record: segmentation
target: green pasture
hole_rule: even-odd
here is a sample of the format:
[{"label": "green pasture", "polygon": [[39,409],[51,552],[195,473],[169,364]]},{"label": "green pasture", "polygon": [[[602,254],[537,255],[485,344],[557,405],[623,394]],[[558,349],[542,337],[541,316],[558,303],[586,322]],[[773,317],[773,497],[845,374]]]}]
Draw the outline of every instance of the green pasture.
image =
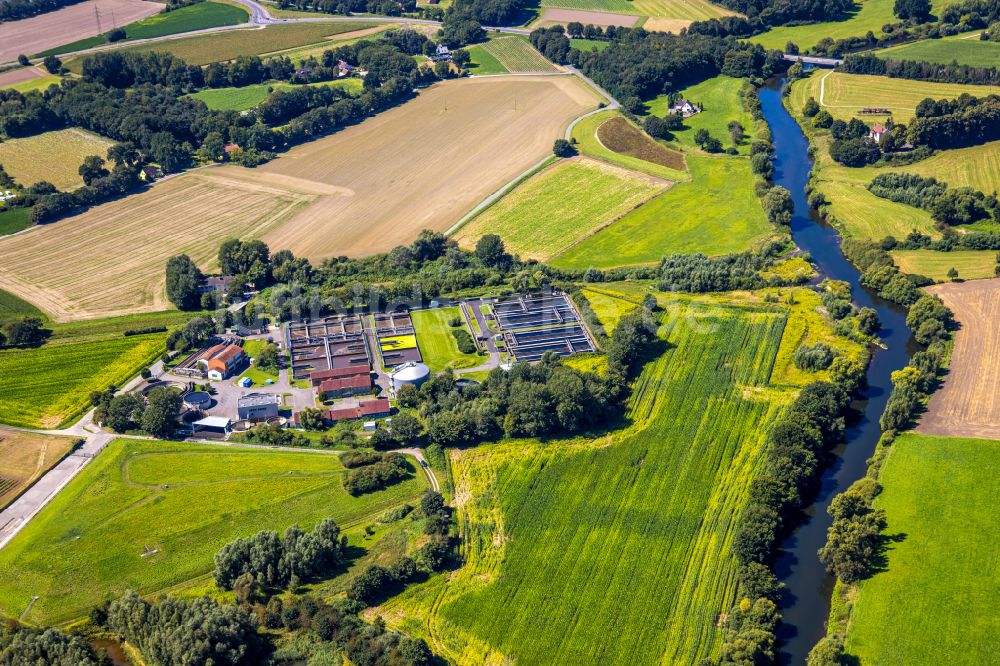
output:
[{"label": "green pasture", "polygon": [[124,330],[163,326],[175,326],[186,322],[192,315],[188,313],[167,312],[71,323],[46,325],[52,332],[50,337],[38,348],[0,350],[0,375],[4,380],[0,387],[0,423],[17,426],[52,428],[67,424],[88,409],[90,393],[112,385],[121,386],[147,366],[159,358],[165,350],[166,332],[125,337]]},{"label": "green pasture", "polygon": [[621,113],[615,110],[608,110],[583,118],[574,125],[572,131],[572,137],[577,143],[577,148],[580,153],[625,168],[672,181],[687,180],[690,176],[683,171],[656,164],[628,155],[614,152],[603,145],[597,137],[597,131],[602,124],[613,118],[622,117]]},{"label": "green pasture", "polygon": [[[826,37],[835,41],[851,37],[863,37],[869,30],[877,35],[881,34],[883,24],[899,22],[893,13],[894,0],[856,0],[857,10],[844,20],[818,23],[796,26],[781,26],[750,38],[752,42],[760,44],[766,49],[784,50],[787,42],[791,41],[803,50],[811,48]],[[932,10],[936,12],[947,5],[952,4],[952,0],[932,0]]]},{"label": "green pasture", "polygon": [[[472,247],[479,238],[488,233],[500,235],[509,250],[525,258],[546,260],[637,207],[665,188],[669,183],[592,160],[584,159],[558,162],[519,185],[494,205],[462,227],[456,237],[463,246]],[[537,223],[544,218],[545,224]]]},{"label": "green pasture", "polygon": [[485,48],[486,43],[475,45],[467,48],[470,58],[468,69],[475,75],[484,75],[507,74],[509,72],[491,52]]},{"label": "green pasture", "polygon": [[[149,39],[209,28],[247,23],[250,14],[243,7],[209,0],[168,12],[160,13],[125,26],[126,40]],[[107,43],[107,39],[101,35],[80,40],[39,53],[36,57],[72,52],[90,48]]]},{"label": "green pasture", "polygon": [[[209,109],[224,111],[241,111],[253,109],[265,101],[272,91],[293,89],[300,86],[283,82],[270,82],[240,87],[218,88],[209,88],[193,93],[189,96],[204,102]],[[306,85],[338,87],[353,93],[360,93],[363,86],[363,80],[355,78],[315,83]]]},{"label": "green pasture", "polygon": [[30,208],[12,208],[0,207],[0,235],[5,235],[15,233],[33,226],[30,217]]},{"label": "green pasture", "polygon": [[413,311],[411,315],[423,361],[434,371],[441,371],[447,368],[459,369],[475,367],[484,363],[487,359],[476,354],[464,354],[459,351],[456,339],[452,333],[453,330],[469,330],[462,319],[460,327],[452,328],[448,322],[455,317],[462,318],[459,307],[442,308]]},{"label": "green pasture", "polygon": [[938,282],[949,281],[948,273],[951,268],[957,269],[959,279],[979,279],[996,277],[997,258],[998,253],[994,251],[965,251],[937,252],[929,250],[912,250],[908,251],[894,251],[890,253],[901,270],[906,273],[923,275]]},{"label": "green pasture", "polygon": [[595,49],[599,51],[603,51],[609,46],[610,42],[603,40],[595,40],[579,38],[570,39],[570,44],[571,48],[575,48],[581,51],[588,51]]},{"label": "green pasture", "polygon": [[13,317],[34,316],[44,320],[48,318],[32,304],[6,291],[0,290],[0,321]]},{"label": "green pasture", "polygon": [[947,65],[953,62],[974,67],[1000,67],[1000,43],[980,40],[977,32],[942,38],[923,40],[875,51],[875,55],[888,59],[938,63]]},{"label": "green pasture", "polygon": [[732,538],[748,496],[748,489],[763,460],[764,425],[775,421],[783,403],[753,395],[767,386],[785,323],[783,311],[691,303],[681,297],[662,318],[666,351],[642,371],[628,405],[629,427],[608,437],[544,442],[513,440],[450,453],[457,495],[465,498],[458,509],[465,564],[457,573],[411,589],[383,606],[385,622],[431,641],[444,657],[459,663],[541,663],[539,655],[559,655],[560,662],[588,664],[693,663],[717,655],[723,637],[717,619],[736,602],[736,560],[731,552]]},{"label": "green pasture", "polygon": [[907,433],[895,439],[881,473],[882,491],[875,504],[886,512],[888,524],[884,569],[860,584],[853,600],[845,650],[866,665],[875,666],[996,663],[996,648],[988,637],[1000,634],[1000,617],[995,606],[1000,585],[1000,569],[997,565],[996,527],[1000,520],[1000,507],[995,500],[1000,492],[1000,448],[996,441],[925,436]]},{"label": "green pasture", "polygon": [[424,475],[416,474],[392,488],[355,498],[342,489],[343,470],[335,455],[117,439],[91,463],[0,553],[0,575],[6,582],[0,589],[0,611],[9,616],[19,616],[34,595],[39,597],[24,619],[35,624],[62,622],[85,615],[91,607],[130,588],[148,594],[211,572],[214,554],[229,540],[265,529],[282,530],[295,523],[307,530],[324,517],[331,517],[346,528],[399,503],[416,498],[425,486]]},{"label": "green pasture", "polygon": [[[740,154],[748,155],[750,144],[754,135],[754,120],[743,108],[739,92],[744,80],[721,75],[679,91],[682,97],[704,107],[703,111],[685,120],[683,130],[675,131],[676,140],[685,146],[694,147],[694,134],[700,129],[706,129],[711,136],[720,140],[725,149],[733,145],[728,128],[728,122],[735,120],[742,124],[746,136],[738,147]],[[668,109],[667,96],[661,95],[647,103],[647,114],[664,117]]]},{"label": "green pasture", "polygon": [[625,215],[617,221],[578,243],[552,260],[553,265],[561,268],[578,269],[650,264],[669,254],[699,252],[715,255],[744,251],[771,235],[773,230],[764,213],[753,189],[753,177],[748,159],[736,157],[699,155],[691,153],[687,157],[692,180],[675,184],[667,191]]}]

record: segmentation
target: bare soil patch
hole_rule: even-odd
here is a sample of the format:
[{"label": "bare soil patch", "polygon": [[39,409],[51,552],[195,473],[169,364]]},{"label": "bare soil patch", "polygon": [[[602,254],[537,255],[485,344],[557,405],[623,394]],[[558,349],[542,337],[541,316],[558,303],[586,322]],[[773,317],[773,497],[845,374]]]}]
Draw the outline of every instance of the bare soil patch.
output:
[{"label": "bare soil patch", "polygon": [[940,296],[953,312],[961,327],[955,336],[954,348],[949,371],[941,387],[930,399],[926,413],[922,416],[916,430],[923,434],[1000,439],[1000,325],[1000,278],[971,282],[942,284],[927,288],[928,292]]},{"label": "bare soil patch", "polygon": [[693,21],[685,19],[679,19],[656,17],[649,17],[642,27],[648,31],[656,31],[663,32],[678,33],[683,29],[689,27]]},{"label": "bare soil patch", "polygon": [[571,22],[579,22],[585,25],[589,24],[603,26],[633,27],[638,20],[639,16],[558,8],[545,8],[541,19],[546,25],[563,24]]},{"label": "bare soil patch", "polygon": [[9,86],[47,76],[48,74],[38,67],[24,67],[0,73],[0,88],[4,88]]},{"label": "bare soil patch", "polygon": [[597,137],[605,147],[617,153],[624,154],[656,164],[670,168],[682,170],[686,168],[684,157],[682,153],[670,149],[658,143],[633,125],[626,119],[620,116],[612,118],[601,125],[597,131]]},{"label": "bare soil patch", "polygon": [[274,229],[263,239],[276,248],[285,248],[314,260],[340,255],[359,256],[385,251],[410,241],[423,229],[445,230],[482,200],[544,157],[571,119],[595,106],[598,98],[574,77],[505,77],[445,82],[420,93],[418,98],[329,137],[293,149],[287,155],[255,170],[264,184],[277,175],[306,179],[352,191],[350,196],[321,197],[301,210],[290,222]]},{"label": "bare soil patch", "polygon": [[73,5],[37,16],[16,21],[0,23],[0,63],[12,61],[20,54],[30,55],[105,32],[116,26],[122,26],[161,12],[164,4],[142,0],[93,0]]}]

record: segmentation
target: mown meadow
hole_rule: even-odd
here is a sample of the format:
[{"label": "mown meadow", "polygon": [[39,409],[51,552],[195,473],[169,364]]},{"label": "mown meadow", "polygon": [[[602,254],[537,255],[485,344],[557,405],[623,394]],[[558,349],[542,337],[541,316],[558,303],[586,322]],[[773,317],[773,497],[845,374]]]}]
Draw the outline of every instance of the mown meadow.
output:
[{"label": "mown meadow", "polygon": [[1000,67],[1000,43],[979,40],[979,31],[969,34],[964,34],[938,39],[926,39],[876,51],[875,55],[886,59],[949,64],[956,60],[959,64],[975,67]]},{"label": "mown meadow", "polygon": [[125,336],[125,331],[152,327],[181,325],[190,318],[190,313],[166,312],[156,314],[46,325],[52,334],[41,346],[34,348],[0,350],[0,375],[4,380],[0,387],[0,423],[33,428],[52,428],[66,425],[89,409],[89,393],[114,385],[121,386],[148,365],[158,359],[165,350],[166,332]]},{"label": "mown meadow", "polygon": [[412,311],[411,316],[416,332],[417,341],[424,361],[432,371],[441,371],[447,368],[457,369],[474,367],[486,362],[487,357],[463,353],[459,350],[457,340],[451,331],[460,330],[469,331],[463,320],[459,327],[452,327],[449,322],[455,318],[463,318],[458,307],[443,308]]},{"label": "mown meadow", "polygon": [[379,492],[352,498],[343,488],[343,469],[335,455],[117,439],[85,468],[0,554],[0,611],[9,616],[19,616],[35,594],[39,597],[24,619],[37,624],[59,623],[85,615],[93,605],[129,589],[149,594],[208,573],[212,570],[214,554],[229,540],[265,529],[282,530],[295,523],[307,530],[324,517],[333,517],[341,527],[350,527],[405,501],[413,502],[425,486],[425,475],[412,473],[409,479]]},{"label": "mown meadow", "polygon": [[[462,537],[463,567],[449,578],[438,577],[383,606],[385,621],[428,639],[434,649],[461,663],[549,663],[553,654],[563,663],[694,663],[717,652],[721,639],[717,618],[734,603],[736,561],[729,548],[750,483],[762,460],[766,424],[773,421],[792,393],[768,386],[786,323],[786,309],[766,306],[740,307],[704,299],[663,296],[662,335],[665,351],[645,368],[635,385],[624,430],[598,438],[547,442],[515,440],[452,453],[451,462]],[[628,305],[601,304],[601,316],[618,316]]]},{"label": "mown meadow", "polygon": [[1000,633],[996,605],[1000,576],[996,561],[996,526],[1000,520],[996,498],[1000,491],[1000,449],[995,441],[925,436],[907,433],[894,440],[879,477],[884,488],[874,504],[886,512],[888,541],[883,568],[851,593],[850,616],[845,644],[847,653],[872,666],[910,665],[919,666],[947,663],[996,664],[996,646],[986,638]]}]

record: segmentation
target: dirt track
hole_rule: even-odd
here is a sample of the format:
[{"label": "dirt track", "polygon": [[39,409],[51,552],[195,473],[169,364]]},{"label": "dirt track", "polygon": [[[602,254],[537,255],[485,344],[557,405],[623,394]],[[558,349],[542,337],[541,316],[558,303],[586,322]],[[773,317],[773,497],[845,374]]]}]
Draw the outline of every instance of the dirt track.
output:
[{"label": "dirt track", "polygon": [[[114,26],[122,26],[158,13],[164,8],[163,4],[141,0],[95,0],[77,4],[29,18],[0,24],[0,63],[14,60],[20,53],[30,56],[47,49],[66,44],[110,30]],[[100,31],[98,27],[98,18],[100,22]]]},{"label": "dirt track", "polygon": [[1000,439],[1000,324],[1000,279],[942,284],[927,288],[928,292],[939,295],[953,311],[961,327],[957,333],[949,372],[942,386],[931,398],[927,411],[922,417],[916,430],[923,434]]}]

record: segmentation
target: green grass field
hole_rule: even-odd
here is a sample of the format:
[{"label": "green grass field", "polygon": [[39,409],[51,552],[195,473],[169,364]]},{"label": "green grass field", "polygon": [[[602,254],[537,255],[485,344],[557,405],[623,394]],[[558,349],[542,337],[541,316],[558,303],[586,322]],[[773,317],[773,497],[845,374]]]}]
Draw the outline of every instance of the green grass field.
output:
[{"label": "green grass field", "polygon": [[63,80],[62,77],[55,75],[47,75],[41,77],[4,86],[0,86],[0,88],[15,90],[22,93],[26,93],[35,90],[41,90],[43,91],[53,84],[57,85]]},{"label": "green grass field", "polygon": [[599,51],[603,51],[609,46],[610,42],[602,40],[595,40],[578,38],[570,39],[570,46],[584,52],[595,49]]},{"label": "green grass field", "polygon": [[[284,82],[272,82],[233,88],[220,88],[204,89],[188,96],[203,101],[211,110],[230,111],[241,111],[253,109],[266,100],[272,90],[286,90],[293,89],[298,86]],[[363,87],[363,80],[356,78],[350,78],[341,80],[322,82],[306,85],[327,86],[342,88],[352,93],[360,93]]]},{"label": "green grass field", "polygon": [[[209,0],[168,12],[158,14],[125,26],[126,40],[148,39],[209,28],[247,23],[250,14],[243,7]],[[39,53],[36,57],[72,52],[89,48],[107,43],[107,39],[102,34],[80,40]]]},{"label": "green grass field", "polygon": [[[488,233],[500,234],[509,250],[526,259],[547,260],[588,235],[611,223],[664,189],[669,183],[589,159],[561,161],[537,174],[517,187],[498,202],[461,228],[456,237],[463,246],[473,247],[479,238]],[[545,224],[537,223],[544,218]]]},{"label": "green grass field", "polygon": [[980,40],[977,32],[936,39],[924,40],[880,50],[873,52],[880,58],[949,64],[956,60],[959,64],[975,67],[1000,67],[1000,43]]},{"label": "green grass field", "polygon": [[996,647],[986,637],[999,635],[1000,621],[996,606],[1000,575],[996,559],[996,527],[1000,520],[1000,507],[995,500],[1000,492],[1000,449],[999,442],[903,434],[893,444],[880,476],[884,489],[875,504],[887,512],[888,535],[902,535],[902,540],[888,545],[886,570],[861,583],[853,603],[846,641],[846,653],[860,658],[860,663],[873,666],[928,666],[945,663],[980,664],[996,663]]},{"label": "green grass field", "polygon": [[467,68],[475,75],[487,75],[506,74],[510,72],[504,66],[490,51],[486,49],[486,43],[472,46],[466,49],[470,56],[470,62]]},{"label": "green grass field", "polygon": [[753,190],[753,179],[748,159],[723,156],[711,157],[692,153],[687,156],[692,179],[687,182],[676,183],[671,189],[625,215],[618,221],[587,238],[553,259],[551,263],[557,267],[578,269],[650,264],[671,253],[701,252],[712,255],[743,251],[771,235],[773,231]]},{"label": "green grass field", "polygon": [[52,336],[38,348],[0,350],[0,423],[17,426],[51,428],[66,424],[89,408],[89,396],[92,391],[105,389],[111,384],[120,386],[160,356],[165,350],[166,332],[125,337],[124,330],[178,325],[190,319],[191,313],[166,312],[156,314],[142,315],[50,325]]},{"label": "green grass field", "polygon": [[[213,555],[229,540],[265,529],[281,530],[295,523],[306,529],[328,516],[348,527],[403,501],[413,501],[426,484],[422,473],[383,491],[354,498],[342,488],[343,469],[334,455],[129,440],[118,440],[94,460],[0,553],[0,575],[6,581],[0,590],[0,610],[7,616],[19,616],[34,594],[40,596],[24,620],[39,624],[62,622],[85,615],[90,607],[131,588],[148,594],[211,572]],[[156,553],[142,557],[145,547]]]},{"label": "green grass field", "polygon": [[17,232],[32,226],[29,208],[19,208],[7,209],[3,206],[0,210],[0,235],[5,235]]},{"label": "green grass field", "polygon": [[964,251],[938,252],[927,250],[913,250],[909,251],[891,251],[893,259],[903,272],[907,273],[923,275],[939,282],[948,281],[947,273],[952,268],[957,269],[960,279],[979,279],[996,277],[997,251]]},{"label": "green grass field", "polygon": [[578,151],[585,156],[592,157],[625,168],[672,181],[688,180],[689,176],[686,172],[656,164],[625,154],[615,152],[605,147],[597,137],[597,131],[601,125],[613,118],[623,118],[620,112],[613,110],[608,110],[583,118],[572,128],[572,138],[576,140]]},{"label": "green grass field", "polygon": [[[742,107],[739,93],[744,80],[725,76],[719,76],[679,91],[683,98],[703,105],[705,110],[683,121],[686,129],[674,132],[680,144],[694,148],[694,134],[700,129],[705,129],[714,137],[720,140],[726,149],[733,144],[728,129],[728,122],[735,120],[743,125],[746,137],[737,148],[741,154],[748,155],[754,132],[754,123],[752,118]],[[668,104],[666,96],[659,96],[647,104],[648,113],[662,117],[667,114]]]},{"label": "green grass field", "polygon": [[[183,37],[162,42],[126,47],[126,50],[141,52],[167,51],[193,65],[204,65],[213,62],[232,60],[241,55],[260,55],[326,41],[337,35],[374,27],[379,24],[374,18],[372,23],[345,22],[341,23],[309,23],[268,25],[261,29],[245,29]],[[82,65],[82,58],[77,57],[67,63],[68,69],[80,73]]]},{"label": "green grass field", "polygon": [[[940,235],[929,213],[921,209],[877,197],[865,188],[877,174],[887,172],[904,172],[936,177],[954,187],[970,186],[990,194],[1000,187],[1000,142],[941,152],[928,159],[907,166],[878,168],[849,168],[838,165],[829,156],[830,137],[828,131],[816,129],[809,120],[802,118],[801,109],[810,95],[817,98],[819,81],[826,73],[818,72],[812,77],[795,82],[785,104],[816,148],[816,163],[813,170],[813,178],[830,203],[829,215],[847,236],[877,240],[889,235],[902,239],[914,229],[936,238]],[[866,87],[883,92],[872,97],[873,106],[890,106],[894,97],[884,93],[890,87],[900,97],[907,97],[912,104],[916,96],[953,97],[962,92],[976,92],[973,86],[957,86],[949,84],[929,84],[932,88],[922,88],[918,95],[904,87],[924,83],[879,77],[859,77],[836,72],[828,76],[834,77],[843,90],[843,83],[850,83],[848,97],[858,100]],[[847,117],[851,117],[850,109],[839,109]],[[866,79],[875,79],[870,85]]]},{"label": "green grass field", "polygon": [[[797,26],[782,26],[750,38],[752,42],[760,44],[766,49],[784,49],[787,42],[791,41],[804,50],[813,47],[821,40],[827,37],[835,40],[864,35],[870,30],[877,35],[881,33],[883,25],[899,21],[893,14],[894,0],[856,0],[859,10],[844,21],[827,22]],[[932,10],[936,12],[947,5],[952,4],[952,0],[932,0]]]},{"label": "green grass field", "polygon": [[0,290],[0,321],[13,317],[30,316],[34,316],[46,321],[45,315],[33,305],[6,291]]},{"label": "green grass field", "polygon": [[243,372],[236,381],[245,377],[249,377],[255,386],[264,386],[269,379],[273,382],[278,381],[278,375],[263,370],[255,364],[257,356],[262,348],[267,344],[266,340],[258,339],[244,341],[243,346],[244,350],[251,358],[254,363]]},{"label": "green grass field", "polygon": [[767,386],[786,319],[783,311],[696,304],[681,297],[666,311],[662,333],[670,347],[639,376],[627,410],[633,425],[605,439],[546,442],[509,441],[451,453],[465,564],[455,575],[436,577],[382,606],[386,622],[427,638],[433,649],[458,663],[542,663],[545,655],[559,655],[559,662],[588,664],[693,663],[717,653],[722,636],[716,620],[735,600],[736,562],[730,551],[732,536],[763,453],[764,424],[773,422],[788,395],[771,400],[752,395]]},{"label": "green grass field", "polygon": [[95,154],[103,158],[114,141],[78,128],[70,128],[46,132],[29,137],[10,139],[0,143],[0,161],[9,175],[15,179],[19,185],[26,187],[41,181],[48,181],[61,190],[71,190],[84,184],[78,170],[85,157]]},{"label": "green grass field", "polygon": [[462,318],[458,306],[428,310],[411,311],[411,316],[416,332],[416,336],[424,363],[428,365],[433,372],[441,371],[449,367],[454,369],[471,368],[485,363],[487,359],[476,354],[465,354],[459,351],[456,339],[452,332],[454,330],[468,330],[463,318],[461,326],[453,329],[448,322],[455,317]]},{"label": "green grass field", "polygon": [[[556,71],[554,65],[532,46],[525,37],[518,35],[498,37],[490,40],[479,47],[491,56],[508,72],[513,73],[548,72]],[[475,71],[481,74],[486,72]]]}]

